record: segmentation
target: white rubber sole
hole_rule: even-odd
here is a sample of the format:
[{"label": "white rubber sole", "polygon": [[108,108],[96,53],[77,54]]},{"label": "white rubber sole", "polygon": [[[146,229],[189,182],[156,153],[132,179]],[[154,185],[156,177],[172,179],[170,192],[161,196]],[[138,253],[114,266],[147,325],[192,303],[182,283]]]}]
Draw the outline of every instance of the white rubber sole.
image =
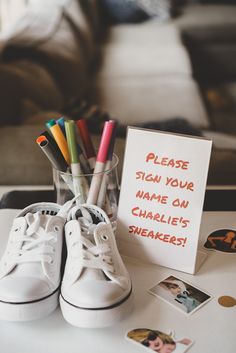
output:
[{"label": "white rubber sole", "polygon": [[49,315],[51,313],[56,309],[59,303],[58,298],[59,294],[59,290],[58,290],[50,296],[44,299],[34,302],[30,303],[20,304],[8,303],[0,302],[0,320],[11,321],[29,321],[39,319]]},{"label": "white rubber sole", "polygon": [[133,297],[132,292],[129,297],[123,302],[119,305],[112,307],[113,308],[91,310],[80,308],[72,305],[65,301],[64,299],[60,294],[60,304],[62,313],[65,320],[72,325],[77,327],[86,328],[100,328],[110,326],[121,320],[127,316],[131,311],[133,307]]}]

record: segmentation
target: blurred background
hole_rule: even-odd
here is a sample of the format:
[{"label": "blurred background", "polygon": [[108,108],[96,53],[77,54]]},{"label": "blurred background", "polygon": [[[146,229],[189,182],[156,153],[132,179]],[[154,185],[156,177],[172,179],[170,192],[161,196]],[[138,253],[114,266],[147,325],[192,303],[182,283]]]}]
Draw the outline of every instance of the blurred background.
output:
[{"label": "blurred background", "polygon": [[85,117],[88,121],[91,131],[98,138],[104,121],[110,117],[116,119],[119,123],[116,151],[121,160],[120,167],[121,172],[125,141],[126,125],[132,125],[205,137],[213,140],[213,147],[208,184],[236,185],[236,0],[46,0],[0,0],[0,141],[1,157],[0,184],[50,184],[52,179],[50,166],[34,142],[47,120],[63,116],[74,119]]}]

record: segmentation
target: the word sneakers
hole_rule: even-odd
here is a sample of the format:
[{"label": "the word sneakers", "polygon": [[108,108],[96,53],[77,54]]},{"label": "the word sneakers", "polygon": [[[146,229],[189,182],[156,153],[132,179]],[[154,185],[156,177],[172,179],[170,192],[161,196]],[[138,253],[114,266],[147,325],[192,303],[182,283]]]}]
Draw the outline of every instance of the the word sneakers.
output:
[{"label": "the word sneakers", "polygon": [[98,207],[93,205],[80,205],[71,209],[68,215],[65,231],[68,254],[61,289],[60,303],[62,312],[64,317],[70,324],[80,327],[102,327],[110,325],[121,319],[130,312],[132,308],[131,281],[127,271],[118,251],[114,235],[110,221],[104,211]]},{"label": "the word sneakers", "polygon": [[23,321],[37,319],[45,316],[52,312],[58,305],[58,295],[61,277],[60,276],[61,256],[64,226],[66,213],[64,214],[61,206],[53,203],[38,203],[27,207],[18,214],[13,223],[6,249],[0,263],[0,319],[14,321]]}]

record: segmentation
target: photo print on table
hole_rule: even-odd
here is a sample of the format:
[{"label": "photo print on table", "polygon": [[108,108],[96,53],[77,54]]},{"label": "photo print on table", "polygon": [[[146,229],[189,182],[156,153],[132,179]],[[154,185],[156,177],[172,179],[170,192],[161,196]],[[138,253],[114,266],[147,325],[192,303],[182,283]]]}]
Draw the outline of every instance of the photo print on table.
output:
[{"label": "photo print on table", "polygon": [[181,311],[186,314],[191,314],[198,309],[208,302],[212,297],[212,296],[204,292],[192,285],[174,276],[169,276],[148,290],[149,293],[158,297],[162,299]]},{"label": "photo print on table", "polygon": [[193,343],[193,340],[188,338],[184,338],[180,340],[175,339],[173,333],[169,334],[163,332],[155,329],[143,328],[138,328],[130,330],[127,334],[127,338],[131,340],[132,342],[141,346],[147,350],[152,351],[159,353],[182,353],[186,352]]},{"label": "photo print on table", "polygon": [[213,231],[207,238],[207,241],[205,242],[204,247],[205,248],[209,250],[214,250],[227,253],[236,253],[236,230],[228,229],[221,229]]}]

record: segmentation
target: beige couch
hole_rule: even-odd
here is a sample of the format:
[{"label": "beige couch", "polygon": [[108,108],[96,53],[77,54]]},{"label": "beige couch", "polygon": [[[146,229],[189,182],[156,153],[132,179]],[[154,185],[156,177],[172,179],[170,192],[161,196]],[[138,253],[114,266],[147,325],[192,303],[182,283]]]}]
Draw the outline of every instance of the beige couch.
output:
[{"label": "beige couch", "polygon": [[[98,0],[64,0],[46,7],[43,0],[41,10],[32,8],[28,12],[2,40],[2,55],[0,67],[0,114],[2,126],[0,130],[1,165],[0,174],[0,184],[47,184],[52,182],[51,169],[46,159],[36,145],[35,139],[43,128],[43,123],[50,118],[59,116],[64,112],[64,108],[72,98],[86,99],[100,106],[123,124],[132,125],[149,121],[161,121],[176,117],[184,118],[195,127],[202,131],[207,131],[207,137],[213,136],[215,141],[209,176],[209,183],[233,184],[236,180],[236,147],[230,136],[224,135],[218,136],[210,133],[212,126],[205,108],[198,84],[194,78],[189,54],[182,41],[182,28],[187,20],[184,16],[172,22],[160,23],[154,19],[138,24],[119,25],[108,28],[104,24],[104,18]],[[117,139],[116,150],[122,161],[124,147],[124,139]],[[192,17],[196,8],[192,7],[186,12],[186,16]],[[220,11],[216,6],[208,9],[209,13]],[[224,144],[220,145],[223,137]]]}]

